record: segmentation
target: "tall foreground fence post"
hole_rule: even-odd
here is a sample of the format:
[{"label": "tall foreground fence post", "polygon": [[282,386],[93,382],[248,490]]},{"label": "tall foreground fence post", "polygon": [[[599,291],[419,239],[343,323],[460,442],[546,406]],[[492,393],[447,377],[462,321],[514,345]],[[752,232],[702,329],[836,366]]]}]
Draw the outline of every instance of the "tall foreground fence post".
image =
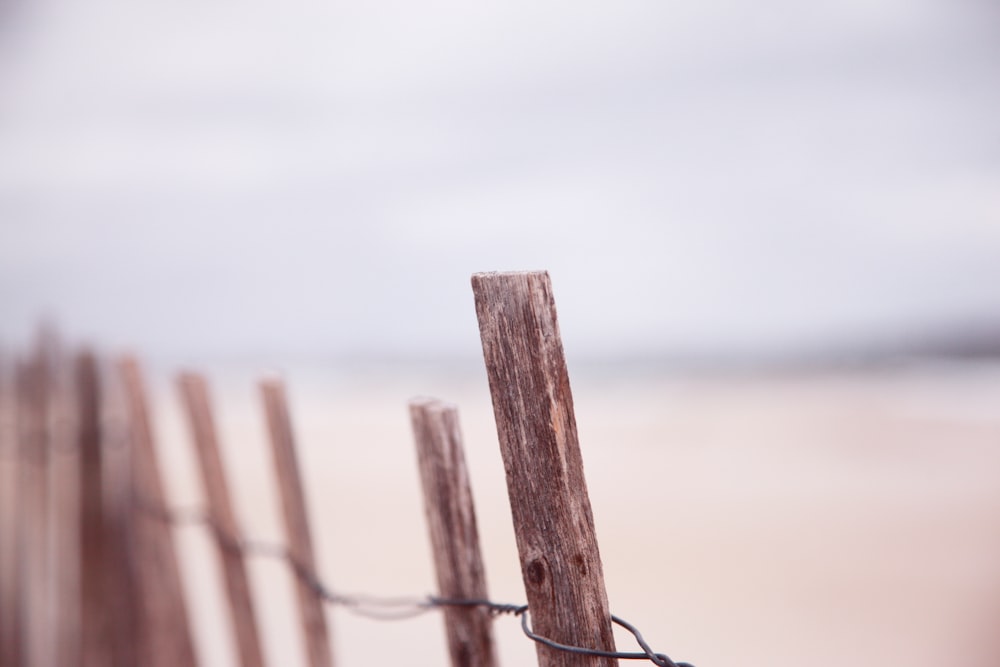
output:
[{"label": "tall foreground fence post", "polygon": [[205,379],[198,374],[186,373],[180,376],[178,384],[188,415],[197,451],[208,505],[208,515],[215,533],[217,549],[220,559],[241,667],[264,667],[263,653],[250,590],[248,574],[240,541],[241,534],[238,528],[222,463],[214,420],[209,402]]},{"label": "tall foreground fence post", "polygon": [[306,573],[313,577],[316,569],[314,552],[294,438],[283,385],[277,381],[265,381],[260,384],[261,393],[268,425],[288,540],[288,554],[298,572],[294,572],[298,602],[302,619],[304,639],[310,667],[332,667],[333,663],[328,630],[322,601],[315,590],[302,577]]},{"label": "tall foreground fence post", "polygon": [[[473,274],[472,282],[484,354],[503,459],[527,599],[535,632],[558,643],[614,652],[614,640],[594,526],[579,447],[571,393],[548,272],[517,272]],[[537,648],[540,667],[609,667],[618,664],[614,658],[574,655],[539,644]]]},{"label": "tall foreground fence post", "polygon": [[131,509],[134,544],[137,646],[138,664],[147,667],[194,667],[197,663],[181,581],[181,577],[168,510],[168,504],[156,455],[153,432],[144,382],[138,362],[131,356],[119,360],[118,370],[124,389],[127,408],[128,438],[131,445],[132,482]]},{"label": "tall foreground fence post", "polygon": [[[445,599],[486,600],[488,595],[470,484],[465,462],[456,407],[433,399],[416,399],[410,402],[410,413],[418,455],[418,460],[440,596]],[[444,606],[444,616],[452,667],[494,667],[498,664],[492,631],[492,620],[486,608],[474,606]]]}]

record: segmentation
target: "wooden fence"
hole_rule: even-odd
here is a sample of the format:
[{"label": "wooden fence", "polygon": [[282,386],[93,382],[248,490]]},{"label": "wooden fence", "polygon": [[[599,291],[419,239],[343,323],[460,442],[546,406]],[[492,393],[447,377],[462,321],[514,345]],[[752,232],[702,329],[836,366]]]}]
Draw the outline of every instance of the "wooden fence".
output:
[{"label": "wooden fence", "polygon": [[[29,353],[0,365],[0,603],[0,667],[109,666],[173,667],[198,664],[172,535],[175,523],[200,522],[212,532],[240,665],[262,667],[265,663],[246,561],[255,554],[281,559],[293,570],[304,651],[309,667],[332,667],[336,654],[323,605],[351,602],[326,589],[317,572],[293,425],[283,385],[273,380],[260,383],[260,397],[268,429],[286,536],[284,547],[255,544],[241,536],[222,459],[206,378],[194,373],[180,374],[177,383],[202,477],[207,502],[204,512],[185,516],[172,509],[164,491],[142,371],[134,357],[105,363],[83,350],[68,364],[50,337],[42,335]],[[647,658],[658,665],[677,666],[641,641],[641,653],[616,653],[600,558],[578,444],[573,405],[549,278],[545,272],[476,274],[472,283],[528,606],[498,605],[489,601],[456,408],[436,399],[414,399],[409,406],[439,591],[423,606],[441,608],[452,666],[497,666],[492,619],[501,611],[520,614],[543,667],[608,667],[620,657]],[[102,419],[110,403],[120,407],[121,420]]]}]

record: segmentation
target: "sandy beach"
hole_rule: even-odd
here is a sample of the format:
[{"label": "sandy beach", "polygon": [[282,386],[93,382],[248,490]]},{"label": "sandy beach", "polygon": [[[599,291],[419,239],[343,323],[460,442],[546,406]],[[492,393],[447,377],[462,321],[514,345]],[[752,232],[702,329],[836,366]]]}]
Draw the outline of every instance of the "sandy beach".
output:
[{"label": "sandy beach", "polygon": [[[865,371],[764,374],[573,373],[577,420],[612,611],[637,625],[655,649],[700,667],[818,667],[883,665],[993,667],[1000,656],[1000,482],[1000,365],[924,365]],[[433,593],[434,583],[406,403],[413,396],[430,395],[454,402],[460,409],[491,594],[497,601],[524,602],[489,394],[484,375],[411,372],[346,373],[285,369],[322,575],[339,592],[395,596]],[[282,533],[263,420],[254,383],[260,369],[208,371],[239,517],[249,536],[280,540]],[[339,665],[447,665],[441,617],[435,612],[407,621],[379,622],[329,610]],[[213,554],[202,530],[190,526],[177,531],[202,664],[223,667],[234,664]],[[253,585],[270,665],[303,665],[290,580],[281,563],[253,562]],[[157,428],[171,497],[178,506],[197,504],[202,499],[192,453],[169,376],[153,373]],[[534,649],[512,618],[495,622],[501,660],[504,665],[533,665]],[[618,635],[619,648],[632,650],[627,635]]]}]

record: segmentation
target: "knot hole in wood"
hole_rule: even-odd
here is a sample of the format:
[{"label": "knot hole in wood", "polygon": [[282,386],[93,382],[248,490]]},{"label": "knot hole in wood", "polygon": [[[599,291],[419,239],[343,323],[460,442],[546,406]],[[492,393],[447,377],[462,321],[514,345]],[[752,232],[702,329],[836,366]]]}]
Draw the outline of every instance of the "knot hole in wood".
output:
[{"label": "knot hole in wood", "polygon": [[525,568],[525,576],[529,584],[539,587],[546,583],[548,576],[548,567],[544,557],[535,557],[528,561]]}]

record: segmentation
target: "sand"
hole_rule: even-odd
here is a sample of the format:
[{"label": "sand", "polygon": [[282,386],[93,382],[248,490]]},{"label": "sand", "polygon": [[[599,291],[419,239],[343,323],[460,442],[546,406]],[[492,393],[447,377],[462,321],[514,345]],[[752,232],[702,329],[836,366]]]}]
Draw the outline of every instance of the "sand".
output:
[{"label": "sand", "polygon": [[[995,667],[1000,657],[1000,366],[924,365],[871,371],[725,375],[571,372],[581,442],[612,610],[637,625],[655,649],[702,667],[927,666]],[[284,371],[289,387],[322,576],[337,590],[393,596],[431,594],[434,584],[406,404],[413,395],[431,395],[455,402],[460,408],[491,593],[497,601],[524,602],[485,375],[391,371],[343,374],[333,369]],[[252,382],[256,368],[211,373],[225,457],[241,522],[250,536],[281,540],[281,527],[262,415]],[[329,610],[339,666],[388,664],[447,665],[440,614],[389,623],[354,617],[341,608]],[[234,664],[213,554],[202,530],[190,526],[177,531],[202,664],[223,667]],[[254,562],[252,583],[271,665],[303,665],[290,579],[278,563]],[[199,481],[172,387],[158,374],[155,383],[157,427],[171,496],[178,506],[200,503]],[[534,665],[534,649],[511,618],[499,618],[495,625],[502,665]],[[619,636],[619,648],[633,648],[624,634]]]}]

